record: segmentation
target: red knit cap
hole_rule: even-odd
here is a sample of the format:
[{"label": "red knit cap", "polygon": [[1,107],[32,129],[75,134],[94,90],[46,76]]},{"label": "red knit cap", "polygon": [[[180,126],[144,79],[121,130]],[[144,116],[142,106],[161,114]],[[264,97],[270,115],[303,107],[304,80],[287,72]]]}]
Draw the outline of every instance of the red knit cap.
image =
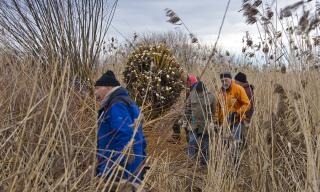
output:
[{"label": "red knit cap", "polygon": [[189,75],[187,81],[187,85],[190,87],[194,85],[194,84],[198,82],[196,76],[194,75]]}]

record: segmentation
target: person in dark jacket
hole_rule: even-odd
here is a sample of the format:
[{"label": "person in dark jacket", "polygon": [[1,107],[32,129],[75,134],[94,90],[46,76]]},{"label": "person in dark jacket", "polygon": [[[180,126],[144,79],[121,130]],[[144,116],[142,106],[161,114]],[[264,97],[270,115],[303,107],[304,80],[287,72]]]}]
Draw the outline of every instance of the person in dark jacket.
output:
[{"label": "person in dark jacket", "polygon": [[250,101],[250,106],[249,110],[245,113],[244,126],[244,133],[242,136],[242,146],[245,147],[246,145],[246,136],[245,138],[246,133],[245,133],[249,127],[251,122],[254,111],[254,91],[253,93],[254,88],[253,85],[252,85],[248,83],[246,74],[239,72],[234,78],[237,84],[243,87]]},{"label": "person in dark jacket", "polygon": [[175,144],[179,142],[181,138],[181,128],[183,128],[185,130],[186,134],[186,140],[188,141],[189,139],[187,125],[187,120],[188,122],[191,118],[191,109],[190,94],[195,91],[195,88],[198,82],[197,78],[195,75],[189,74],[187,78],[187,82],[186,101],[186,105],[184,109],[184,113],[179,115],[175,120],[173,124],[172,131],[173,129],[172,139],[171,137],[168,141]]},{"label": "person in dark jacket", "polygon": [[95,93],[96,97],[100,102],[100,107],[98,113],[99,117],[98,122],[97,145],[97,156],[98,164],[96,170],[96,176],[116,177],[118,181],[125,179],[133,183],[139,183],[143,177],[143,171],[146,154],[146,142],[144,134],[143,134],[140,110],[136,103],[129,97],[128,92],[125,88],[121,87],[113,72],[109,70],[98,79],[95,84]]},{"label": "person in dark jacket", "polygon": [[250,124],[254,111],[254,91],[253,93],[254,88],[253,85],[249,84],[247,80],[246,74],[239,72],[234,78],[237,84],[238,84],[244,88],[247,95],[250,101],[250,106],[249,110],[245,113],[245,124]]},{"label": "person in dark jacket", "polygon": [[203,82],[199,81],[196,86],[194,92],[190,94],[191,112],[191,120],[188,124],[189,135],[188,146],[188,154],[191,159],[195,160],[199,158],[201,166],[206,167],[208,163],[209,157],[209,125],[212,120],[213,113],[215,112],[216,102],[216,98],[212,93],[207,90]]}]

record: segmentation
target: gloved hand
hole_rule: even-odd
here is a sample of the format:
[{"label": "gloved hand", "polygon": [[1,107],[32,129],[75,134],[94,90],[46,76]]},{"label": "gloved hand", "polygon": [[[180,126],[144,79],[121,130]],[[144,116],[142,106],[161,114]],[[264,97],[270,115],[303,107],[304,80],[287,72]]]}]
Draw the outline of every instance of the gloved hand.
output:
[{"label": "gloved hand", "polygon": [[185,128],[183,129],[187,128],[188,124],[187,121],[182,120],[182,123],[181,128]]},{"label": "gloved hand", "polygon": [[229,112],[228,118],[228,122],[232,125],[236,123],[240,122],[240,115],[236,112],[231,112],[230,114]]},{"label": "gloved hand", "polygon": [[181,128],[185,129],[189,131],[193,131],[193,126],[189,123],[186,121],[184,121],[181,127]]}]

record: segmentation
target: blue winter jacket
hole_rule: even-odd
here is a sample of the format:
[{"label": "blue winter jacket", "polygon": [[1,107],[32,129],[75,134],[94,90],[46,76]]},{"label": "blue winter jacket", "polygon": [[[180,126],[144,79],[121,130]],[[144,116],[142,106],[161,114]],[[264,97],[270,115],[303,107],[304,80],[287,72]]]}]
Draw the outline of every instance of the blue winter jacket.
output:
[{"label": "blue winter jacket", "polygon": [[[103,104],[98,113],[99,117],[98,123],[99,123],[98,133],[97,152],[98,163],[97,170],[97,175],[100,176],[104,175],[109,176],[115,176],[119,179],[127,179],[131,181],[140,181],[135,178],[136,177],[141,180],[142,176],[141,172],[146,156],[146,143],[141,124],[139,126],[135,135],[134,134],[134,120],[140,115],[140,110],[134,101],[130,98],[126,89],[121,87],[116,89]],[[125,147],[133,137],[134,141],[133,145],[129,151],[124,152]],[[116,175],[114,170],[118,170],[118,165],[126,169],[125,171]]]}]

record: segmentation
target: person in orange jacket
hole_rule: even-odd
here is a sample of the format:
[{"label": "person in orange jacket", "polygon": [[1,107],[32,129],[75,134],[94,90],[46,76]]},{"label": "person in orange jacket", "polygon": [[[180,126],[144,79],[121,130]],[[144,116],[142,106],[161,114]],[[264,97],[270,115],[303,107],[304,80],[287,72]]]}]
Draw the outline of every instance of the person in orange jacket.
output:
[{"label": "person in orange jacket", "polygon": [[224,72],[220,74],[220,78],[222,85],[221,89],[219,93],[217,105],[217,112],[218,122],[220,126],[225,125],[229,126],[233,137],[237,142],[241,142],[241,136],[242,130],[244,126],[245,114],[250,108],[250,101],[243,87],[239,86],[233,79],[232,81],[232,76],[230,72]]}]

